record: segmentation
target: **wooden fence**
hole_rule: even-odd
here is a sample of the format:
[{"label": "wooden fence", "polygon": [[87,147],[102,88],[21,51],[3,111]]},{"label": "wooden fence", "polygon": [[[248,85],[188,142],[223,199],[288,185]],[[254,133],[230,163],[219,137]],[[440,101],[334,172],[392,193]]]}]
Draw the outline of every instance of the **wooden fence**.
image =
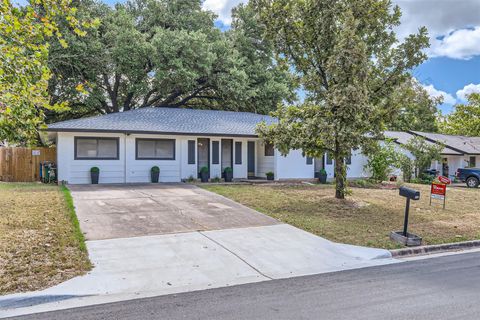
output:
[{"label": "wooden fence", "polygon": [[37,148],[9,147],[0,147],[0,181],[11,182],[31,182],[40,180],[40,162],[47,161],[56,162],[56,148],[45,148],[41,147]]}]

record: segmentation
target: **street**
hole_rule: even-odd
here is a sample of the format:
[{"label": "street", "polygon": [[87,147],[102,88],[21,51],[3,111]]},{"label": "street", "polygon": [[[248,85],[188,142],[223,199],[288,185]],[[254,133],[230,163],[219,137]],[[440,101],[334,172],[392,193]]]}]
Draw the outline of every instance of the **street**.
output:
[{"label": "street", "polygon": [[123,319],[223,319],[380,319],[477,319],[480,312],[480,252],[472,252],[382,266],[324,274],[263,282],[152,298],[141,299],[19,317],[14,319],[60,319],[64,320]]}]

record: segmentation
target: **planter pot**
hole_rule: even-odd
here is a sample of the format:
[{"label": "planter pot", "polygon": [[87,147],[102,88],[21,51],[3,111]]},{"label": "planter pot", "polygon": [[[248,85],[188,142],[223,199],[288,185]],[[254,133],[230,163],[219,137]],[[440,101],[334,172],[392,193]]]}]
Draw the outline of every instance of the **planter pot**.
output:
[{"label": "planter pot", "polygon": [[159,176],[160,172],[153,172],[152,170],[151,175],[151,182],[154,183],[158,183],[159,181]]},{"label": "planter pot", "polygon": [[202,183],[208,182],[209,174],[208,172],[201,172],[200,174],[200,178]]},{"label": "planter pot", "polygon": [[322,184],[326,184],[327,180],[327,174],[319,174],[319,182]]},{"label": "planter pot", "polygon": [[266,178],[267,176],[267,180],[273,181],[274,179],[274,175],[267,175]]},{"label": "planter pot", "polygon": [[99,180],[99,172],[91,172],[91,183],[94,184],[98,184]]},{"label": "planter pot", "polygon": [[233,172],[225,172],[224,175],[225,182],[232,182],[233,178]]}]

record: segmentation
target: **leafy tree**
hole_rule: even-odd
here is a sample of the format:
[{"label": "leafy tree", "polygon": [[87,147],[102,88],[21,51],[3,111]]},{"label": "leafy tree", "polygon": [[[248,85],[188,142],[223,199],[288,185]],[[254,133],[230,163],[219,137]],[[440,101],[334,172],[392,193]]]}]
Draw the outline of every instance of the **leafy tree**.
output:
[{"label": "leafy tree", "polygon": [[387,140],[382,143],[378,142],[372,145],[368,150],[368,152],[365,152],[368,157],[368,159],[366,167],[370,169],[372,176],[371,178],[377,181],[383,181],[387,180],[389,176],[398,162],[398,154],[395,148],[394,141]]},{"label": "leafy tree", "polygon": [[430,167],[433,160],[441,161],[441,152],[445,146],[441,144],[437,143],[428,142],[425,138],[417,136],[408,141],[408,143],[404,146],[406,150],[410,151],[414,158],[412,163],[415,170],[415,176],[422,178],[423,172]]},{"label": "leafy tree", "polygon": [[401,131],[406,131],[410,130],[428,132],[437,132],[438,130],[437,122],[438,112],[437,106],[443,102],[443,97],[432,98],[428,93],[416,79],[411,79],[399,85],[393,94],[391,101],[392,107],[398,112],[387,122],[387,128],[390,130]]},{"label": "leafy tree", "polygon": [[335,157],[336,198],[344,198],[346,193],[346,174],[345,157],[352,151],[372,142],[371,137],[379,136],[388,122],[398,110],[391,103],[397,87],[410,79],[409,70],[424,61],[426,57],[422,50],[429,45],[426,29],[421,27],[418,34],[408,36],[403,43],[399,43],[393,30],[400,22],[401,13],[399,7],[392,7],[390,0],[253,0],[252,4],[260,14],[260,20],[266,27],[267,33],[274,42],[278,55],[290,63],[306,92],[305,103],[299,106],[282,106],[273,114],[279,118],[279,123],[270,126],[260,125],[257,131],[264,139],[274,143],[283,155],[291,149],[301,149],[307,156],[320,157],[326,150]]},{"label": "leafy tree", "polygon": [[[239,6],[233,13],[232,29],[222,33],[214,24],[215,14],[202,9],[202,0],[132,0],[113,8],[101,3],[85,3],[81,11],[86,16],[100,18],[102,22],[97,32],[81,38],[68,32],[68,37],[71,42],[68,52],[61,51],[59,45],[52,45],[50,63],[55,74],[50,81],[50,88],[54,101],[67,101],[75,106],[70,112],[59,116],[68,118],[94,114],[111,113],[152,106],[221,109],[267,113],[284,99],[291,101],[294,97],[293,83],[287,66],[275,62],[271,42],[264,40],[264,30],[257,26],[257,17],[249,7]],[[80,85],[86,90],[82,94],[72,89]]]},{"label": "leafy tree", "polygon": [[93,27],[94,21],[80,21],[75,17],[76,9],[72,7],[70,0],[38,0],[32,1],[23,8],[14,6],[10,0],[1,0],[0,6],[0,140],[23,145],[34,144],[38,141],[38,128],[43,122],[43,110],[60,110],[66,108],[65,104],[50,104],[47,93],[47,86],[51,73],[47,66],[48,52],[48,40],[54,36],[63,49],[67,44],[59,28],[58,21],[62,21],[72,29],[72,33],[81,36],[85,34],[84,29]]},{"label": "leafy tree", "polygon": [[412,173],[414,169],[414,167],[413,160],[411,159],[406,155],[402,153],[399,153],[397,158],[397,162],[396,167],[397,167],[402,171],[403,179],[404,182],[411,182],[412,177]]},{"label": "leafy tree", "polygon": [[468,104],[460,104],[456,105],[453,112],[445,117],[444,121],[440,122],[441,131],[448,134],[470,136],[480,136],[480,93],[474,93],[468,96]]}]

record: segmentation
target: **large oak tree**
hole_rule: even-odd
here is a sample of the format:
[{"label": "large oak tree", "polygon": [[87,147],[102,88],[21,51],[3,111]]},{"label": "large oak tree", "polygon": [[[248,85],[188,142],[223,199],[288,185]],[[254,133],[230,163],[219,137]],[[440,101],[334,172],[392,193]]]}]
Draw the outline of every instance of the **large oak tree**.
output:
[{"label": "large oak tree", "polygon": [[385,127],[385,123],[398,111],[391,102],[397,87],[411,78],[408,71],[427,59],[422,50],[429,45],[426,28],[420,28],[418,34],[408,36],[403,42],[399,42],[393,29],[399,25],[401,13],[399,7],[393,7],[390,0],[253,0],[252,4],[259,14],[260,20],[274,44],[278,55],[291,64],[306,92],[305,102],[298,106],[281,106],[275,114],[280,122],[271,126],[261,125],[258,130],[261,136],[274,143],[281,153],[286,154],[291,149],[301,149],[307,156],[320,157],[327,151],[335,158],[336,198],[344,198],[346,194],[346,170],[345,159],[351,151],[370,143],[372,137],[377,137]]},{"label": "large oak tree", "polygon": [[[234,10],[232,28],[224,33],[213,24],[216,18],[213,13],[202,9],[201,0],[132,0],[113,8],[98,2],[84,3],[79,9],[84,15],[101,18],[101,24],[97,31],[81,38],[68,32],[69,40],[72,44],[66,52],[57,45],[52,45],[50,64],[55,73],[49,84],[53,102],[68,101],[72,107],[69,112],[61,114],[60,118],[81,117],[87,115],[119,112],[144,107],[181,107],[245,111],[267,113],[283,100],[291,101],[294,97],[293,81],[286,65],[275,61],[272,42],[264,38],[264,30],[260,28],[250,7],[240,6]],[[80,86],[85,89],[81,94],[73,88]]]}]

